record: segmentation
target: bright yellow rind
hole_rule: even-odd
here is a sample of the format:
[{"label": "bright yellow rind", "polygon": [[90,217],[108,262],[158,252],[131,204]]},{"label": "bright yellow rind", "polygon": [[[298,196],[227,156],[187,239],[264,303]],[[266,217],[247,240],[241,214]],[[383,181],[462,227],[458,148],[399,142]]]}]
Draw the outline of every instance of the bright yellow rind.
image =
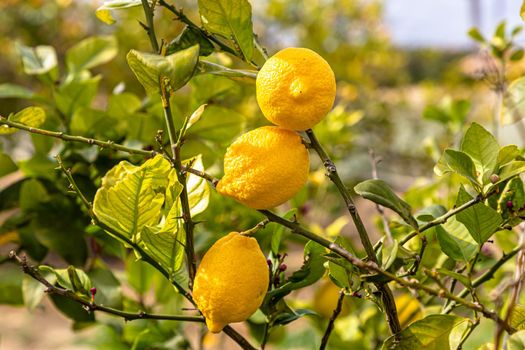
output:
[{"label": "bright yellow rind", "polygon": [[232,232],[218,240],[207,252],[204,256],[197,271],[194,283],[193,296],[198,307],[206,319],[206,323],[211,333],[218,333],[229,323],[246,321],[261,305],[267,290],[269,282],[269,272],[266,260],[255,238],[244,236],[237,232]]},{"label": "bright yellow rind", "polygon": [[224,195],[229,196],[254,209],[268,209],[279,205],[289,200],[303,187],[307,180],[309,169],[309,155],[299,135],[293,131],[273,126],[266,126],[251,131],[242,135],[227,149],[224,159],[224,176],[217,185],[217,191]]},{"label": "bright yellow rind", "polygon": [[258,103],[264,116],[273,123],[282,127],[294,130],[305,130],[311,128],[323,119],[331,109],[335,100],[336,90],[335,76],[329,64],[319,55],[313,51],[305,48],[285,48],[267,60],[257,75],[256,86],[256,94]]}]

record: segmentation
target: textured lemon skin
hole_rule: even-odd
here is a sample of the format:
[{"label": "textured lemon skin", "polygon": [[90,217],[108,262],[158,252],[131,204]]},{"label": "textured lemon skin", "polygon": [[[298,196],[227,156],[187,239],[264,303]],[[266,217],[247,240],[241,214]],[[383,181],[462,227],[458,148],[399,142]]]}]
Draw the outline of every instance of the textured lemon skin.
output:
[{"label": "textured lemon skin", "polygon": [[193,297],[199,309],[205,317],[208,328],[212,333],[218,333],[229,323],[246,321],[261,305],[269,284],[269,272],[267,262],[255,238],[244,236],[237,232],[232,232],[218,240],[205,254],[198,268],[194,282]]},{"label": "textured lemon skin", "polygon": [[217,185],[217,191],[224,195],[229,196],[254,209],[268,209],[279,205],[290,199],[303,187],[307,180],[309,169],[309,155],[299,135],[293,131],[273,126],[265,126],[251,131],[242,135],[227,149],[224,159],[224,176]]},{"label": "textured lemon skin", "polygon": [[304,48],[285,48],[267,60],[257,75],[256,84],[256,95],[258,103],[263,114],[268,120],[277,125],[294,130],[305,130],[311,128],[323,119],[333,106],[336,93],[336,83],[334,74],[330,66],[322,57],[312,50]]}]

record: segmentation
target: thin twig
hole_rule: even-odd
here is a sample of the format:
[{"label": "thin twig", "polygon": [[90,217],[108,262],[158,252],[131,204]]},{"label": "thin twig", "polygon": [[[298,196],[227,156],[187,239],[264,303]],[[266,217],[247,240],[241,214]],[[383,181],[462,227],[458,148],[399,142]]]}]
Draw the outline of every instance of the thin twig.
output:
[{"label": "thin twig", "polygon": [[330,319],[324,334],[322,338],[321,343],[319,350],[323,350],[326,348],[330,336],[334,327],[335,321],[341,312],[344,298],[344,291],[340,289],[338,299],[336,307],[333,312]]},{"label": "thin twig", "polygon": [[37,267],[29,265],[25,256],[19,257],[15,251],[11,251],[9,257],[15,261],[21,266],[24,273],[46,286],[46,293],[60,295],[66,298],[81,304],[89,311],[99,311],[121,317],[128,321],[140,319],[170,320],[175,321],[200,322],[204,322],[204,318],[201,316],[177,315],[171,315],[151,314],[144,312],[133,313],[97,304],[92,300],[87,299],[80,296],[76,293],[70,290],[59,287],[52,284],[42,275],[40,273]]},{"label": "thin twig", "polygon": [[[390,229],[388,220],[385,213],[384,208],[380,205],[376,203],[376,208],[382,220],[383,228],[385,232],[387,238],[389,242],[393,242],[393,237]],[[372,179],[378,179],[378,175],[377,166],[382,159],[380,157],[376,157],[374,150],[370,148],[369,151],[370,160],[372,171]]]},{"label": "thin twig", "polygon": [[0,125],[6,125],[21,130],[27,131],[31,133],[38,134],[60,139],[64,141],[83,143],[90,145],[95,145],[104,148],[128,153],[141,155],[149,157],[156,155],[156,151],[150,151],[132,148],[117,144],[111,141],[103,141],[96,139],[70,135],[62,132],[51,131],[32,127],[20,123],[9,121],[7,118],[0,116]]}]

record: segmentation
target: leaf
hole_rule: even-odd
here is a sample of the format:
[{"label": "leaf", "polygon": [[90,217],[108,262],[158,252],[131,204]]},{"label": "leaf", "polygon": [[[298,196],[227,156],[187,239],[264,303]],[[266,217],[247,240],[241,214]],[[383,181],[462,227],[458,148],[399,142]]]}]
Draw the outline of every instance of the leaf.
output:
[{"label": "leaf", "polygon": [[371,179],[360,183],[355,186],[354,189],[358,194],[365,198],[383,206],[391,209],[400,215],[406,223],[417,229],[418,227],[417,222],[412,215],[410,206],[395,194],[387,183],[381,180],[375,179]]},{"label": "leaf", "polygon": [[293,312],[283,313],[279,314],[273,321],[272,324],[274,326],[280,325],[284,325],[283,326],[292,322],[302,317],[306,316],[310,316],[317,315],[315,312],[307,309],[296,309],[298,310],[293,310]]},{"label": "leaf", "polygon": [[246,0],[199,0],[198,3],[202,24],[206,30],[214,34],[218,34],[233,41],[239,48],[243,55],[248,61],[252,59],[254,49],[251,7],[250,3]]},{"label": "leaf", "polygon": [[434,168],[434,172],[439,176],[441,176],[449,172],[454,172],[466,178],[471,181],[473,185],[479,185],[476,174],[476,169],[474,163],[470,157],[470,156],[463,152],[457,151],[450,149],[446,149],[443,154]]},{"label": "leaf", "polygon": [[126,274],[128,282],[131,286],[134,289],[141,295],[148,292],[151,289],[155,275],[157,272],[153,267],[141,260],[136,260],[133,255],[129,255],[129,256],[126,260]]},{"label": "leaf", "polygon": [[485,38],[483,36],[476,27],[472,27],[468,32],[468,35],[474,40],[480,43],[484,43],[485,42]]},{"label": "leaf", "polygon": [[208,56],[214,52],[215,48],[211,41],[198,29],[192,27],[186,26],[183,30],[180,35],[171,41],[168,45],[167,50],[167,54],[169,55],[176,52],[190,47],[197,44],[199,45],[199,56]]},{"label": "leaf", "polygon": [[472,158],[477,170],[482,176],[487,173],[491,175],[496,166],[498,153],[500,148],[497,141],[494,136],[477,123],[473,123],[466,132],[461,143],[461,151],[467,154]]},{"label": "leaf", "polygon": [[[507,342],[507,350],[524,350],[525,348],[525,332],[524,330],[520,330],[510,336]],[[493,349],[494,347],[490,348]]]},{"label": "leaf", "polygon": [[254,83],[257,76],[257,71],[252,70],[238,69],[232,69],[209,61],[201,60],[198,65],[198,70],[200,74],[208,74],[227,77],[233,80],[242,81],[248,83]]},{"label": "leaf", "polygon": [[82,107],[89,107],[92,101],[96,95],[98,90],[98,86],[102,76],[96,76],[87,78],[83,77],[74,79],[66,82],[55,91],[55,96],[56,107],[65,115],[69,117],[78,109]]},{"label": "leaf", "polygon": [[525,330],[525,306],[520,304],[516,304],[513,309],[512,312],[509,322],[510,325],[518,330]]},{"label": "leaf", "polygon": [[146,226],[141,233],[141,239],[146,249],[154,259],[172,275],[176,271],[181,267],[184,260],[184,230],[181,224],[181,220],[175,220],[178,226],[175,231],[164,231],[157,228],[153,228]]},{"label": "leaf", "polygon": [[450,218],[445,225],[436,226],[436,231],[438,242],[444,254],[457,261],[469,262],[475,254],[478,248],[478,246],[471,236],[465,226],[453,218]]},{"label": "leaf", "polygon": [[164,56],[136,51],[132,50],[128,53],[127,58],[128,63],[131,69],[141,84],[149,94],[159,91],[159,87],[160,79],[166,78],[172,90],[175,91],[185,85],[192,77],[198,61],[199,50],[199,46],[195,45],[187,49],[180,51],[168,56]]},{"label": "leaf", "polygon": [[[198,214],[203,212],[207,207],[209,202],[210,190],[207,181],[203,178],[193,174],[189,173],[186,182],[186,186],[188,195],[188,199],[190,208],[190,212],[192,217]],[[185,161],[184,164],[189,165],[195,170],[204,171],[204,168],[201,155],[198,156],[190,160]]]},{"label": "leaf", "polygon": [[516,145],[508,145],[501,148],[498,153],[497,161],[497,165],[500,167],[505,165],[511,162],[512,161],[521,154],[521,153],[519,149]]},{"label": "leaf", "polygon": [[[503,220],[500,214],[495,210],[483,203],[478,203],[456,214],[456,217],[458,221],[464,224],[475,241],[481,244],[485,243],[488,238],[496,231]],[[462,186],[459,191],[456,203],[456,207],[461,205],[471,200],[472,198],[465,190]]]},{"label": "leaf", "polygon": [[57,56],[54,48],[50,46],[44,46],[28,47],[16,42],[15,47],[22,60],[24,72],[29,75],[41,75],[49,72],[57,66]]},{"label": "leaf", "polygon": [[325,260],[323,256],[325,252],[325,248],[317,243],[310,241],[305,245],[304,252],[304,261],[302,267],[291,275],[284,284],[268,293],[261,309],[268,309],[269,305],[276,303],[294,290],[303,288],[314,283],[324,275],[325,269],[323,265]]},{"label": "leaf", "polygon": [[193,125],[200,120],[201,117],[204,112],[205,108],[206,108],[207,104],[203,104],[197,108],[192,114],[189,118],[185,130],[187,130]]},{"label": "leaf", "polygon": [[383,350],[411,350],[415,349],[436,350],[445,350],[456,349],[460,343],[462,334],[470,324],[469,319],[451,315],[443,315],[436,314],[428,316],[421,320],[414,322],[400,333],[396,336],[389,337],[384,343],[382,347]]},{"label": "leaf", "polygon": [[[7,118],[10,121],[15,122],[26,125],[26,126],[38,128],[40,126],[45,122],[46,118],[46,113],[42,108],[38,107],[28,107]],[[0,135],[5,134],[11,134],[19,131],[15,128],[9,127],[6,125],[0,125]]]},{"label": "leaf", "polygon": [[[22,290],[24,302],[25,306],[31,311],[34,310],[43,298],[45,294],[47,287],[35,279],[28,275],[24,275],[22,283]],[[52,274],[47,274],[44,277],[53,285],[56,281],[56,277]]]},{"label": "leaf", "polygon": [[95,36],[82,40],[67,51],[66,56],[66,63],[69,70],[75,72],[92,68],[110,61],[117,55],[118,51],[117,41],[114,36]]},{"label": "leaf", "polygon": [[33,91],[30,90],[22,86],[8,83],[3,83],[5,84],[0,84],[0,98],[12,98],[31,99],[34,95]]},{"label": "leaf", "polygon": [[133,241],[138,241],[138,235],[142,230],[144,226],[153,226],[158,224],[161,216],[161,209],[164,203],[164,191],[168,184],[168,175],[172,169],[170,163],[159,154],[140,166],[135,166],[125,161],[121,162],[107,173],[102,180],[102,187],[96,192],[93,208],[94,213],[99,220],[123,236]]},{"label": "leaf", "polygon": [[111,25],[116,22],[111,14],[111,10],[125,9],[142,5],[142,0],[108,0],[104,1],[103,5],[99,7],[96,11],[96,15],[98,19],[107,24]]},{"label": "leaf", "polygon": [[470,287],[471,285],[470,279],[466,276],[456,272],[448,270],[444,268],[439,268],[435,270],[440,274],[451,277],[463,284],[466,287]]},{"label": "leaf", "polygon": [[525,172],[525,161],[511,161],[513,162],[509,163],[501,168],[499,174],[499,181],[495,184],[498,184]]},{"label": "leaf", "polygon": [[92,288],[91,282],[88,276],[83,270],[77,269],[73,266],[70,266],[66,269],[55,269],[49,266],[45,265],[38,266],[39,271],[49,274],[53,274],[56,276],[57,282],[61,287],[74,292],[78,292],[83,295],[87,296],[89,295],[88,291]]},{"label": "leaf", "polygon": [[[271,245],[271,251],[273,255],[277,255],[279,253],[282,237],[284,233],[284,226],[276,224],[272,234]],[[282,217],[288,220],[289,220],[294,217],[297,213],[297,209],[293,208],[286,212]]]},{"label": "leaf", "polygon": [[95,302],[102,305],[115,308],[122,309],[122,289],[120,285],[120,281],[115,277],[111,270],[106,267],[96,267],[87,272],[93,286],[97,288],[97,292],[95,296]]}]

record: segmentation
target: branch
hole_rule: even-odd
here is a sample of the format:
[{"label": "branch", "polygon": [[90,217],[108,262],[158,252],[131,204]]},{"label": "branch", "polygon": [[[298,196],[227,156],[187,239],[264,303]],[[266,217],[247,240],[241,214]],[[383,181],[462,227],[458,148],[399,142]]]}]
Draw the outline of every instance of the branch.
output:
[{"label": "branch", "polygon": [[97,304],[92,300],[85,299],[74,292],[70,290],[59,287],[52,284],[41,275],[37,267],[29,265],[25,256],[19,257],[15,251],[11,251],[8,256],[20,265],[24,273],[46,286],[46,293],[60,295],[66,298],[81,304],[89,311],[99,311],[121,317],[128,321],[139,319],[171,320],[176,321],[198,322],[203,323],[205,319],[201,316],[171,315],[149,314],[144,312],[132,313],[112,308]]},{"label": "branch", "polygon": [[20,123],[9,121],[7,118],[0,116],[0,125],[6,125],[21,130],[27,131],[31,133],[38,134],[60,139],[64,141],[83,143],[90,145],[94,145],[108,149],[125,152],[131,154],[136,154],[151,157],[157,154],[155,151],[149,151],[131,148],[109,141],[103,141],[91,138],[87,138],[80,136],[75,136],[60,132],[52,131],[31,127]]},{"label": "branch", "polygon": [[342,289],[340,292],[339,290],[339,295],[336,307],[333,312],[325,332],[322,338],[321,343],[319,350],[323,350],[326,348],[329,338],[334,327],[334,324],[336,319],[342,311],[342,307],[344,298],[344,292]]},{"label": "branch", "polygon": [[[451,217],[474,205],[483,201],[491,196],[497,192],[494,190],[489,192],[484,195],[479,195],[471,200],[449,211],[443,215],[429,222],[424,225],[419,229],[419,234],[433,227],[438,225],[443,224]],[[418,231],[413,231],[398,242],[403,245],[418,234]]]},{"label": "branch", "polygon": [[[328,176],[337,188],[346,205],[356,227],[362,244],[369,260],[377,264],[377,260],[374,249],[371,243],[366,229],[348,190],[341,180],[334,163],[330,158],[319,142],[312,129],[307,129],[306,133],[310,141],[310,146],[316,151],[328,173]],[[382,299],[386,313],[387,320],[392,334],[395,335],[402,331],[398,318],[394,297],[388,285],[381,283],[374,283],[381,294]]]},{"label": "branch", "polygon": [[145,15],[147,23],[147,27],[146,30],[150,40],[151,45],[155,53],[159,53],[159,48],[158,43],[155,32],[154,25],[153,16],[154,18],[154,13],[148,2],[148,0],[141,0]]}]

